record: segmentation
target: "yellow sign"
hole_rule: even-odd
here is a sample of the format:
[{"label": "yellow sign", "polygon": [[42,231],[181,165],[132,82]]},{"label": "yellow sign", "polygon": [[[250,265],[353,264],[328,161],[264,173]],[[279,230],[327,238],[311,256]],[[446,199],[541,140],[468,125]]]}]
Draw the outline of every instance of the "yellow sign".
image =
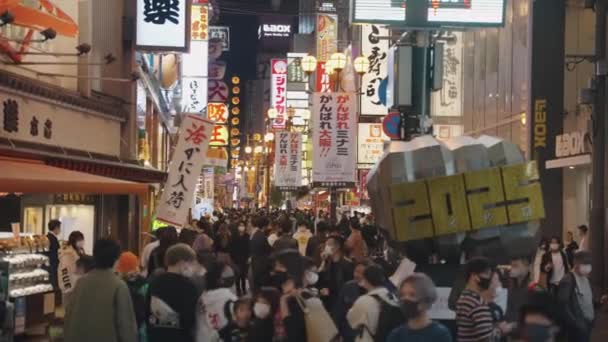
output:
[{"label": "yellow sign", "polygon": [[398,241],[409,241],[462,232],[470,230],[531,221],[545,218],[545,211],[536,161],[526,163],[413,182],[395,184],[390,187],[390,201],[395,229],[395,235]]},{"label": "yellow sign", "polygon": [[208,32],[209,26],[208,22],[209,13],[209,9],[207,3],[202,5],[193,5],[191,8],[191,40],[208,40]]},{"label": "yellow sign", "polygon": [[213,130],[211,134],[209,145],[212,146],[224,146],[228,145],[229,137],[228,131],[228,127],[225,125],[215,125]]}]

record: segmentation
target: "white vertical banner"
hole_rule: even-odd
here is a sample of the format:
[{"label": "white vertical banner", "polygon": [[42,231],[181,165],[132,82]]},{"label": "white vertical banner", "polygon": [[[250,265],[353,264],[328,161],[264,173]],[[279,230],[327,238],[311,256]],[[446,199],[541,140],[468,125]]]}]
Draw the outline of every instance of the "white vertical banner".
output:
[{"label": "white vertical banner", "polygon": [[181,82],[182,96],[182,112],[204,114],[207,105],[208,89],[208,14],[209,10],[207,4],[191,6],[190,53],[182,54],[182,78]]},{"label": "white vertical banner", "polygon": [[457,37],[455,41],[444,44],[443,71],[442,89],[431,94],[431,112],[433,116],[437,116],[458,117],[462,116],[463,100],[463,68],[462,64],[463,60],[463,33],[458,32],[453,34]]},{"label": "white vertical banner", "polygon": [[276,134],[275,143],[275,186],[276,186],[284,190],[294,190],[298,188],[302,185],[302,134],[297,132],[288,132],[282,131]]},{"label": "white vertical banner", "polygon": [[356,97],[355,93],[314,93],[313,98],[312,127],[313,135],[313,181],[316,186],[326,187],[333,186],[353,186],[356,178],[356,148],[357,130]]},{"label": "white vertical banner", "polygon": [[213,129],[213,123],[196,115],[189,114],[184,116],[180,129],[178,142],[173,153],[173,157],[169,167],[168,177],[157,209],[156,219],[180,227],[186,223],[188,212],[191,206],[196,189],[197,182],[200,175],[205,157],[208,149],[210,137]]},{"label": "white vertical banner", "polygon": [[389,30],[385,25],[370,24],[366,24],[361,26],[361,37],[362,55],[368,59],[369,63],[369,67],[366,73],[362,76],[361,83],[361,115],[388,115],[388,108],[381,102],[380,87],[381,83],[388,77],[388,62],[389,40],[379,38],[389,36]]},{"label": "white vertical banner", "polygon": [[287,98],[286,94],[287,88],[287,59],[271,59],[271,93],[270,95],[271,107],[277,111],[277,115],[272,124],[272,128],[280,130],[286,128],[286,106]]}]

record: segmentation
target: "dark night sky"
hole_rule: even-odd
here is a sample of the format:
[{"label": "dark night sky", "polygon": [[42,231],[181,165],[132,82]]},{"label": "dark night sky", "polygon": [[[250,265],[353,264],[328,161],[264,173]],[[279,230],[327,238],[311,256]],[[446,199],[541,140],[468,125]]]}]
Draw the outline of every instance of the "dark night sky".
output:
[{"label": "dark night sky", "polygon": [[263,15],[285,15],[294,17],[297,16],[298,4],[298,0],[282,0],[281,9],[275,12],[271,8],[271,0],[219,0],[220,8],[220,20],[218,25],[229,26],[231,29],[231,49],[229,53],[225,58],[228,63],[228,71],[231,75],[236,74],[240,75],[243,80],[250,80],[256,78],[256,58],[258,39],[257,35],[258,25],[258,16]]}]

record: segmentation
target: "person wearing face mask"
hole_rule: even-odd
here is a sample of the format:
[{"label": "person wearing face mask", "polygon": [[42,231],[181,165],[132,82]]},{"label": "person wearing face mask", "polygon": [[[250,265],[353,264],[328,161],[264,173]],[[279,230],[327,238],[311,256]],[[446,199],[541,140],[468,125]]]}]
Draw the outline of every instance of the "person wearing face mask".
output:
[{"label": "person wearing face mask", "polygon": [[[500,277],[498,272],[493,272],[491,280],[490,287],[481,293],[482,298],[487,302],[492,316],[493,324],[496,326],[505,322],[505,312],[507,301],[506,294],[501,282]],[[498,342],[507,340],[506,335],[501,337],[496,337],[490,341]],[[511,330],[515,328],[515,323],[510,323]]]},{"label": "person wearing face mask", "polygon": [[254,303],[253,307],[254,319],[250,337],[250,341],[261,342],[273,342],[276,335],[277,340],[284,340],[286,336],[284,330],[281,330],[282,326],[280,323],[281,319],[280,315],[278,313],[279,299],[280,295],[279,291],[274,288],[267,287],[263,287],[254,298]]},{"label": "person wearing face mask", "polygon": [[513,326],[504,322],[499,324],[494,324],[492,312],[488,302],[483,296],[484,291],[486,291],[490,288],[492,281],[492,277],[495,272],[494,267],[488,259],[484,258],[472,258],[465,266],[465,271],[466,287],[462,292],[456,304],[456,318],[458,341],[463,342],[494,341],[511,332]]},{"label": "person wearing face mask", "polygon": [[550,293],[556,295],[558,286],[564,276],[570,269],[566,253],[562,249],[562,245],[559,237],[554,237],[550,239],[549,250],[543,257],[541,265],[541,271],[546,275],[547,287]]},{"label": "person wearing face mask", "polygon": [[429,341],[438,342],[451,342],[452,338],[450,332],[446,327],[439,323],[432,321],[428,312],[437,299],[437,291],[434,283],[429,277],[421,273],[414,273],[406,278],[403,282],[399,291],[402,310],[406,319],[406,323],[394,330],[388,337],[387,342],[425,342]]},{"label": "person wearing face mask", "polygon": [[236,267],[236,288],[238,297],[247,294],[247,275],[248,267],[247,263],[249,259],[249,241],[250,239],[246,229],[246,225],[244,221],[238,223],[237,233],[232,244],[231,257]]},{"label": "person wearing face mask", "polygon": [[195,342],[194,335],[196,319],[197,289],[190,279],[198,266],[194,250],[186,244],[179,243],[170,247],[165,254],[165,260],[166,272],[153,277],[150,283],[146,307],[147,325],[148,342],[174,341]]},{"label": "person wearing face mask", "polygon": [[320,274],[319,288],[321,297],[329,311],[334,307],[337,296],[345,283],[353,279],[353,274],[354,266],[352,262],[344,257],[344,239],[338,236],[330,236],[326,242],[322,256],[323,260],[319,268]]},{"label": "person wearing face mask", "polygon": [[542,259],[547,252],[549,247],[549,241],[545,238],[541,238],[533,262],[532,275],[532,279],[535,284],[541,284],[541,276],[544,274],[541,270]]},{"label": "person wearing face mask", "polygon": [[591,263],[591,253],[586,251],[580,251],[574,254],[574,266],[571,272],[565,275],[559,284],[557,293],[557,297],[560,309],[564,311],[566,324],[566,330],[569,342],[586,342],[590,341],[592,328],[595,317],[595,306],[596,306],[590,284],[589,277],[592,270]]},{"label": "person wearing face mask", "polygon": [[509,272],[509,279],[507,287],[508,294],[507,301],[507,306],[505,316],[506,322],[517,322],[521,307],[528,302],[529,292],[529,286],[531,282],[530,271],[530,262],[528,258],[523,256],[514,258],[511,261],[511,268]]},{"label": "person wearing face mask", "polygon": [[76,285],[77,280],[76,269],[76,264],[79,259],[84,253],[84,235],[79,231],[74,231],[69,235],[68,244],[59,251],[59,261],[58,274],[59,286],[62,292],[63,305],[66,306],[69,304],[70,296]]}]

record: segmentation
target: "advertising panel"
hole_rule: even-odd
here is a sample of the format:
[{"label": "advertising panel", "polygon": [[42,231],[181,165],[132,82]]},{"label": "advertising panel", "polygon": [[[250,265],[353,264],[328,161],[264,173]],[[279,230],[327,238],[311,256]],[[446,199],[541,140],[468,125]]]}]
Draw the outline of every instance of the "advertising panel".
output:
[{"label": "advertising panel", "polygon": [[287,80],[287,61],[284,59],[271,59],[271,107],[277,111],[276,117],[273,121],[272,126],[273,129],[284,129],[286,126],[286,104],[287,96],[286,98]]},{"label": "advertising panel", "polygon": [[157,51],[171,51],[188,52],[190,39],[190,22],[191,0],[175,1],[137,0],[136,9],[136,48],[140,50]]},{"label": "advertising panel", "polygon": [[384,143],[391,139],[383,132],[382,124],[378,123],[359,123],[358,128],[358,164],[374,164],[378,162],[382,156],[384,151]]},{"label": "advertising panel", "polygon": [[302,163],[302,134],[295,132],[280,132],[276,135],[275,144],[275,186],[282,190],[294,190],[298,188],[302,185],[302,173],[301,169]]},{"label": "advertising panel", "polygon": [[388,114],[388,110],[381,100],[380,87],[382,83],[388,77],[388,64],[389,40],[379,38],[389,36],[389,29],[382,25],[372,24],[367,24],[362,26],[361,30],[362,34],[361,37],[362,55],[368,59],[369,63],[369,67],[366,73],[362,76],[361,101],[361,115],[384,115]]},{"label": "advertising panel", "polygon": [[212,122],[204,119],[197,115],[186,115],[183,120],[181,126],[178,140],[172,160],[169,167],[168,177],[157,209],[156,219],[178,227],[182,226],[186,223],[189,210],[194,197],[198,180],[208,148],[212,129]]},{"label": "advertising panel", "polygon": [[313,97],[312,128],[313,134],[313,184],[322,187],[353,187],[356,179],[356,165],[355,150],[357,117],[356,112],[356,95],[352,93],[315,93]]},{"label": "advertising panel", "polygon": [[317,60],[321,62],[325,62],[330,59],[330,56],[337,51],[338,19],[337,15],[333,14],[322,13],[317,15],[316,28],[316,44]]}]

